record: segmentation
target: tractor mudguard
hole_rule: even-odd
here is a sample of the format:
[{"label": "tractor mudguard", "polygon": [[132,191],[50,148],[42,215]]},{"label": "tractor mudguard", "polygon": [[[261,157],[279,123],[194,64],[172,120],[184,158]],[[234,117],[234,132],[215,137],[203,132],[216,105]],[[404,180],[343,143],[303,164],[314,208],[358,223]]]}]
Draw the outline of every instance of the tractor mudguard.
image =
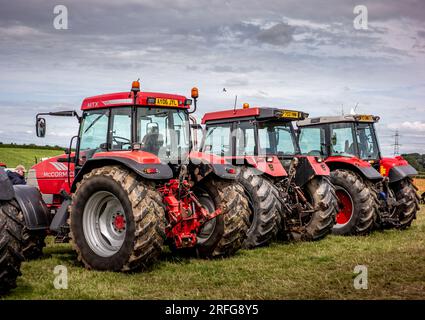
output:
[{"label": "tractor mudguard", "polygon": [[382,175],[373,167],[367,162],[357,158],[353,157],[348,157],[336,156],[334,157],[330,157],[325,161],[329,168],[333,171],[337,169],[342,169],[349,170],[355,172],[359,174],[363,177],[369,180],[375,181],[379,181],[383,180]]},{"label": "tractor mudguard", "polygon": [[50,220],[50,214],[49,210],[44,202],[40,193],[38,189],[34,187],[26,185],[14,185],[13,188],[15,193],[15,197],[23,213],[26,225],[29,230],[44,230],[49,228]]},{"label": "tractor mudguard", "polygon": [[205,177],[212,172],[217,176],[224,179],[233,180],[237,179],[240,172],[239,167],[233,165],[227,161],[224,157],[220,157],[212,154],[207,154],[202,152],[192,151],[190,154],[190,161],[188,169],[192,176],[193,181],[199,181]]},{"label": "tractor mudguard", "polygon": [[13,186],[7,175],[6,171],[2,168],[0,168],[0,200],[7,201],[12,200],[14,197],[14,191]]},{"label": "tractor mudguard", "polygon": [[393,167],[390,169],[388,177],[389,177],[389,182],[391,183],[399,181],[407,177],[413,177],[417,175],[418,173],[416,169],[410,165],[404,165],[402,166],[397,166]]},{"label": "tractor mudguard", "polygon": [[141,164],[135,161],[128,158],[120,157],[97,157],[91,159],[87,161],[79,171],[74,180],[71,188],[71,192],[74,192],[76,189],[76,185],[82,178],[87,172],[89,172],[95,168],[101,167],[109,165],[115,165],[120,164],[124,166],[129,168],[144,178],[151,180],[168,180],[173,178],[173,174],[172,169],[168,165],[159,163],[145,164]]},{"label": "tractor mudguard", "polygon": [[240,168],[237,167],[229,164],[224,165],[220,164],[212,164],[211,166],[214,173],[216,175],[221,178],[229,180],[234,180],[238,177],[240,172]]},{"label": "tractor mudguard", "polygon": [[327,165],[323,162],[318,162],[315,157],[309,156],[300,156],[296,159],[298,159],[298,164],[296,168],[295,181],[296,185],[301,186],[305,185],[305,184],[316,176],[330,176],[330,170]]},{"label": "tractor mudguard", "polygon": [[382,180],[383,178],[381,175],[375,168],[371,167],[356,167],[364,177],[365,177],[369,180]]}]

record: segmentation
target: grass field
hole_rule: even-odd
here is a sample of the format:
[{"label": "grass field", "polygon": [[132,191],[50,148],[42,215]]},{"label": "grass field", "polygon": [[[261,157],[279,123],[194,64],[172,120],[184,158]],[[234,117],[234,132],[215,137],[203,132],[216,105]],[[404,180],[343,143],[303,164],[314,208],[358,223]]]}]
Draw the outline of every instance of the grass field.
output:
[{"label": "grass field", "polygon": [[422,194],[424,191],[425,193],[425,179],[414,179],[414,183],[418,188],[419,189],[418,192]]},{"label": "grass field", "polygon": [[20,164],[24,165],[27,170],[33,165],[35,164],[35,157],[40,161],[42,157],[50,157],[64,153],[59,150],[30,149],[18,148],[0,148],[0,162],[6,163],[9,168],[13,168]]},{"label": "grass field", "polygon": [[[382,232],[376,232],[366,237],[343,237],[331,236],[322,241],[312,243],[274,244],[269,247],[249,251],[243,250],[232,258],[210,261],[172,257],[169,253],[165,253],[160,261],[150,271],[131,274],[89,271],[84,269],[76,260],[75,255],[69,245],[54,245],[51,240],[45,251],[44,257],[38,260],[24,263],[22,267],[23,276],[19,278],[18,287],[5,299],[425,299],[425,210],[423,206],[417,220],[409,230],[403,231],[389,230]],[[366,265],[368,269],[368,290],[357,290],[353,287],[354,269],[355,265]],[[69,282],[67,290],[56,290],[53,285],[55,265],[65,265],[68,269]]]}]

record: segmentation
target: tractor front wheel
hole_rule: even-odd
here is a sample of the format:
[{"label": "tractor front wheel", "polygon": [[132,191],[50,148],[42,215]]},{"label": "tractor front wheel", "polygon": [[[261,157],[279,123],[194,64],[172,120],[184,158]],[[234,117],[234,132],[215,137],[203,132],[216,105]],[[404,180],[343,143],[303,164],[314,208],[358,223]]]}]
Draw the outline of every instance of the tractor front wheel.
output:
[{"label": "tractor front wheel", "polygon": [[374,218],[377,213],[378,208],[375,201],[373,192],[359,175],[351,171],[340,169],[331,172],[331,181],[335,187],[339,205],[339,210],[336,216],[336,223],[331,231],[337,235],[364,235],[369,233],[372,229],[374,225]]},{"label": "tractor front wheel", "polygon": [[79,184],[73,198],[70,217],[71,241],[80,261],[89,269],[116,271],[128,271],[147,268],[160,256],[165,238],[165,213],[163,208],[161,195],[147,182],[138,178],[137,174],[119,166],[106,166],[93,170],[85,175]]},{"label": "tractor front wheel", "polygon": [[23,221],[23,215],[19,208],[18,204],[14,201],[10,202],[6,202],[0,201],[0,295],[7,293],[10,290],[16,287],[16,280],[19,275],[21,275],[20,270],[21,263],[24,259],[22,252],[22,246],[23,242],[22,237],[22,232],[24,224]]}]

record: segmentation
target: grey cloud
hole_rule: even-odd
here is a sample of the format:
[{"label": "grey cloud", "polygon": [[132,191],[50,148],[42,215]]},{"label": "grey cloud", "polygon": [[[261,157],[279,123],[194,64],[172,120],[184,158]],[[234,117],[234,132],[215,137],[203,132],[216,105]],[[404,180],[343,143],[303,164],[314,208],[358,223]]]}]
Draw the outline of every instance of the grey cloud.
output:
[{"label": "grey cloud", "polygon": [[270,28],[263,30],[257,34],[257,39],[262,42],[278,46],[286,46],[293,40],[293,36],[295,28],[288,25],[289,24],[282,23],[275,25]]}]

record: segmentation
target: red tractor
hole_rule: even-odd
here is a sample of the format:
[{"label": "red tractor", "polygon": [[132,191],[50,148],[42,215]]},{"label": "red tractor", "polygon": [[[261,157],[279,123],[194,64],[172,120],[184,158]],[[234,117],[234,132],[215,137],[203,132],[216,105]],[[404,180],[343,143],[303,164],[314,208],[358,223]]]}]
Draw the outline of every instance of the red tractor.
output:
[{"label": "red tractor", "polygon": [[[36,124],[37,135],[42,138],[46,132],[46,121],[43,115],[76,117],[80,124],[79,134],[71,140],[70,148],[66,154],[49,159],[34,166],[29,172],[28,183],[39,188],[52,215],[38,218],[43,223],[44,231],[56,234],[56,241],[66,241],[70,238],[79,260],[89,269],[124,271],[145,268],[158,258],[165,242],[174,250],[185,249],[204,257],[229,256],[240,248],[245,238],[248,227],[249,208],[241,186],[235,181],[239,170],[218,157],[210,157],[199,152],[192,152],[190,134],[189,111],[192,101],[183,96],[163,93],[141,92],[139,81],[134,81],[130,92],[115,93],[86,98],[82,104],[82,117],[73,111],[56,112],[37,115]],[[195,87],[191,92],[196,106],[198,92]],[[70,152],[73,141],[77,142],[75,152]]]},{"label": "red tractor", "polygon": [[379,147],[374,124],[380,118],[376,116],[366,115],[347,115],[345,116],[323,117],[307,119],[297,122],[299,129],[299,142],[303,153],[324,158],[331,171],[331,180],[335,186],[340,206],[333,232],[342,235],[359,235],[366,234],[371,231],[373,227],[383,228],[392,227],[403,229],[410,226],[419,209],[418,198],[412,179],[418,172],[401,157],[389,158],[382,157]]},{"label": "red tractor", "polygon": [[332,185],[329,180],[329,169],[319,158],[312,156],[301,156],[292,122],[309,116],[302,112],[272,108],[249,108],[249,104],[244,104],[244,109],[239,109],[206,113],[201,122],[206,125],[206,131],[202,145],[202,150],[225,158],[231,163],[242,168],[239,180],[248,196],[251,209],[250,226],[247,238],[244,243],[244,247],[249,248],[266,245],[282,230],[287,240],[295,239],[310,240],[321,239],[329,233],[333,227],[336,211],[336,198]]}]

